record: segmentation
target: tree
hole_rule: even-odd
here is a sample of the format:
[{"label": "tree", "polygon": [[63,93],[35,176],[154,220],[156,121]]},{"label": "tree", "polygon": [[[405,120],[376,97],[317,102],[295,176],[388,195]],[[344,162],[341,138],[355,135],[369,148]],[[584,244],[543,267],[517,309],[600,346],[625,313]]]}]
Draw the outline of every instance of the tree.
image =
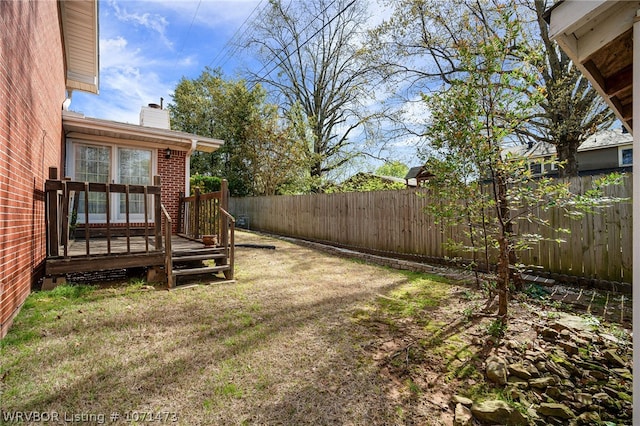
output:
[{"label": "tree", "polygon": [[407,174],[409,170],[409,167],[402,163],[398,161],[389,161],[384,164],[377,169],[375,173],[381,176],[387,176],[400,178],[404,178]]},{"label": "tree", "polygon": [[260,195],[275,192],[279,185],[290,182],[296,172],[307,165],[308,151],[304,127],[294,112],[280,120],[276,108],[266,103],[266,92],[258,84],[249,89],[243,80],[225,80],[220,71],[206,68],[198,78],[193,80],[183,78],[176,87],[173,98],[173,104],[169,105],[172,127],[179,130],[225,140],[223,147],[212,153],[194,153],[192,161],[192,173],[227,178],[232,196]]},{"label": "tree", "polygon": [[[511,10],[494,1],[483,6],[492,8],[491,27],[484,25],[483,11],[469,15],[462,32],[469,38],[458,40],[456,56],[462,71],[448,77],[448,83],[437,92],[423,99],[431,106],[432,117],[425,134],[430,140],[438,155],[428,160],[428,166],[435,176],[427,183],[435,198],[442,202],[432,204],[431,209],[446,225],[465,224],[467,229],[466,235],[455,235],[450,244],[476,252],[483,251],[487,265],[492,254],[497,259],[496,286],[498,297],[498,316],[504,320],[508,312],[508,297],[510,288],[517,276],[517,252],[541,240],[541,235],[519,235],[516,224],[521,220],[536,222],[543,226],[549,226],[536,216],[536,209],[558,208],[571,215],[579,209],[586,209],[604,202],[599,188],[582,195],[571,194],[568,184],[547,178],[534,179],[524,159],[503,158],[501,147],[502,143],[527,124],[527,120],[540,102],[541,93],[534,97],[530,88],[536,84],[535,73],[531,70],[540,59],[522,44],[522,27]],[[617,181],[614,177],[602,179],[603,184]],[[519,56],[518,62],[512,59],[513,55]],[[483,182],[488,182],[488,188],[483,187]]]},{"label": "tree", "polygon": [[285,118],[279,118],[277,108],[273,105],[266,105],[261,112],[260,120],[253,120],[248,132],[248,139],[246,145],[246,154],[248,161],[248,168],[253,178],[252,187],[254,195],[273,195],[279,193],[304,192],[300,189],[307,187],[308,177],[305,171],[310,163],[308,136],[299,109],[294,107]]},{"label": "tree", "polygon": [[[537,26],[539,37],[532,38],[534,42],[538,40],[542,42],[544,55],[538,65],[539,82],[545,89],[546,95],[539,105],[540,111],[530,119],[531,127],[521,130],[521,134],[542,142],[550,143],[556,147],[557,157],[562,166],[558,168],[560,177],[579,175],[576,155],[578,147],[590,136],[598,130],[610,126],[614,119],[614,114],[601,97],[592,87],[588,81],[556,43],[549,40],[548,27],[544,19],[544,14],[550,3],[546,0],[535,0],[533,7],[535,19],[534,29]],[[524,2],[525,6],[530,6],[530,2]]]},{"label": "tree", "polygon": [[258,24],[248,45],[256,50],[264,65],[260,72],[251,74],[250,79],[272,89],[281,107],[288,111],[295,105],[299,105],[312,132],[313,138],[313,160],[309,170],[310,176],[315,179],[317,188],[321,187],[321,179],[328,173],[342,166],[359,154],[352,141],[358,128],[366,130],[366,124],[372,119],[372,114],[366,112],[365,103],[373,97],[371,86],[372,67],[364,61],[363,30],[362,26],[366,21],[365,2],[341,0],[326,0],[298,2],[283,2],[279,0],[271,0],[265,18]]},{"label": "tree", "polygon": [[[545,93],[537,107],[531,109],[526,126],[520,126],[509,142],[546,142],[555,145],[561,165],[559,172],[561,176],[577,176],[576,152],[579,145],[594,132],[611,124],[614,116],[600,97],[557,45],[549,39],[547,25],[543,17],[548,0],[536,0],[532,7],[531,2],[518,0],[495,0],[482,2],[478,0],[454,0],[445,2],[425,0],[401,0],[391,2],[394,6],[393,16],[372,32],[375,60],[391,84],[400,88],[399,92],[404,100],[415,99],[417,93],[428,93],[433,86],[441,83],[448,84],[459,73],[468,71],[459,53],[458,46],[472,38],[475,32],[484,30],[496,33],[492,28],[497,8],[507,8],[514,11],[514,17],[523,27],[524,32],[516,45],[506,46],[509,60],[520,61],[524,56],[537,58],[530,71],[536,78],[536,84],[526,88],[528,95],[537,98],[540,92]],[[404,119],[400,124],[405,133],[422,136],[421,129],[408,127]],[[468,23],[471,18],[477,27],[469,28]],[[536,53],[542,47],[542,56]]]}]

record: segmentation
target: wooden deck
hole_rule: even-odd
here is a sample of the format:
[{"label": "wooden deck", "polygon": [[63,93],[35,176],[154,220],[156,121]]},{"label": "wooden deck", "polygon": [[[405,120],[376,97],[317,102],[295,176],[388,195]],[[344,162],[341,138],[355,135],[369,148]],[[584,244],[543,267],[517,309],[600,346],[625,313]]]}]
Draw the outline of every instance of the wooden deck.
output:
[{"label": "wooden deck", "polygon": [[[59,275],[76,272],[85,272],[136,267],[144,267],[163,266],[165,259],[164,250],[155,250],[155,242],[154,237],[148,237],[148,252],[147,243],[144,236],[130,237],[128,244],[126,237],[110,238],[110,255],[106,238],[89,239],[89,252],[87,256],[87,245],[84,239],[72,242],[68,248],[68,256],[49,256],[46,261],[46,275]],[[171,242],[172,249],[174,253],[197,251],[206,247],[202,243],[174,235]]]},{"label": "wooden deck", "polygon": [[[110,245],[111,254],[143,253],[147,251],[155,251],[155,239],[152,235],[146,239],[144,236],[136,236],[130,237],[129,248],[126,237],[112,237]],[[172,249],[177,252],[195,250],[205,248],[202,243],[175,235],[172,238]],[[108,240],[105,238],[93,238],[89,240],[89,255],[103,255],[108,254]],[[79,239],[70,243],[68,249],[68,254],[70,257],[87,256],[85,239]],[[61,245],[60,253],[63,249]]]},{"label": "wooden deck", "polygon": [[[144,267],[151,273],[164,271],[169,289],[174,286],[174,278],[178,276],[223,272],[227,279],[233,279],[234,257],[234,238],[235,220],[228,212],[228,186],[226,180],[222,180],[220,191],[202,194],[195,187],[195,195],[190,197],[180,195],[177,217],[173,218],[162,203],[161,195],[162,191],[160,176],[154,176],[154,185],[132,185],[58,180],[57,168],[50,168],[49,178],[45,183],[46,204],[47,256],[45,263],[45,275],[54,281],[63,274],[105,271]],[[82,237],[72,240],[73,236],[78,234],[78,223],[90,224],[91,194],[99,194],[105,202],[103,215],[104,222],[96,226],[83,227]],[[125,207],[125,222],[115,224],[111,217],[111,199],[113,194],[118,194]],[[137,194],[144,202],[143,221],[133,221],[131,214],[131,197]],[[203,236],[214,235],[220,243],[218,247],[208,247],[201,243]],[[204,261],[214,261],[215,265],[202,266]],[[85,202],[80,207],[80,197]],[[172,235],[176,230],[180,236]]]}]

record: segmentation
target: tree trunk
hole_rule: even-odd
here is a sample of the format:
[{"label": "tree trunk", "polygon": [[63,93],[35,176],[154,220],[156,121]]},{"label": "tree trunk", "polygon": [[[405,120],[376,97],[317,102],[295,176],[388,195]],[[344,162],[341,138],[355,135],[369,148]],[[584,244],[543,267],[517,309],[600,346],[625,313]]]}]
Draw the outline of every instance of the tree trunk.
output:
[{"label": "tree trunk", "polygon": [[566,136],[562,142],[556,145],[558,161],[565,162],[564,167],[558,167],[558,173],[559,177],[574,177],[578,176],[577,150],[581,142],[576,137]]},{"label": "tree trunk", "polygon": [[497,272],[498,277],[497,282],[497,290],[499,298],[498,305],[498,317],[506,317],[508,310],[509,277],[509,244],[508,240],[505,236],[498,237],[499,247],[498,269]]},{"label": "tree trunk", "polygon": [[498,242],[499,246],[497,278],[497,287],[499,299],[498,314],[499,317],[506,317],[508,310],[508,299],[510,276],[510,268],[511,254],[510,240],[512,232],[512,224],[510,218],[510,211],[507,198],[507,188],[506,177],[501,173],[496,176],[497,192],[497,208],[499,216],[499,229]]}]

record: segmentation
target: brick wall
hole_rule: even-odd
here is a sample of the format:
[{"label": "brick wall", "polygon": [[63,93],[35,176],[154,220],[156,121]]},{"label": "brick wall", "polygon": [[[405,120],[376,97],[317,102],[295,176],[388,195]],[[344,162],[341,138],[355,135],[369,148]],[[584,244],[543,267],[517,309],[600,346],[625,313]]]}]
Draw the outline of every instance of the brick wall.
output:
[{"label": "brick wall", "polygon": [[185,183],[186,151],[180,151],[172,150],[170,159],[165,158],[165,151],[161,149],[158,152],[158,173],[161,178],[162,191],[161,196],[163,204],[172,218],[172,233],[177,232],[177,225],[179,201],[179,193],[184,192],[185,188]]},{"label": "brick wall", "polygon": [[0,338],[5,335],[15,315],[30,292],[32,283],[41,269],[45,254],[44,203],[41,192],[50,166],[60,167],[62,139],[61,118],[61,105],[65,98],[64,65],[57,2],[41,1],[0,1],[0,288]]}]

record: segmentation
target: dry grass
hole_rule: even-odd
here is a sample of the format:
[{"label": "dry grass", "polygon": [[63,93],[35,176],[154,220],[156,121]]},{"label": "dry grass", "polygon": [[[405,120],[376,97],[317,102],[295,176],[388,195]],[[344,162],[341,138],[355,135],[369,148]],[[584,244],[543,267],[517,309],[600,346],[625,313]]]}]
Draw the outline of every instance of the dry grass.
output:
[{"label": "dry grass", "polygon": [[[377,338],[361,320],[379,295],[401,301],[404,295],[393,292],[408,285],[407,294],[417,291],[411,283],[417,276],[338,258],[279,240],[239,232],[238,242],[276,244],[276,250],[238,248],[236,284],[216,284],[169,292],[144,290],[142,286],[80,290],[67,287],[57,292],[32,295],[3,344],[0,370],[3,411],[41,411],[64,413],[106,414],[131,412],[176,413],[179,424],[392,424],[405,422],[399,400],[390,394],[385,377],[367,347]],[[433,294],[435,303],[443,295]],[[429,303],[416,309],[430,309]]]}]

